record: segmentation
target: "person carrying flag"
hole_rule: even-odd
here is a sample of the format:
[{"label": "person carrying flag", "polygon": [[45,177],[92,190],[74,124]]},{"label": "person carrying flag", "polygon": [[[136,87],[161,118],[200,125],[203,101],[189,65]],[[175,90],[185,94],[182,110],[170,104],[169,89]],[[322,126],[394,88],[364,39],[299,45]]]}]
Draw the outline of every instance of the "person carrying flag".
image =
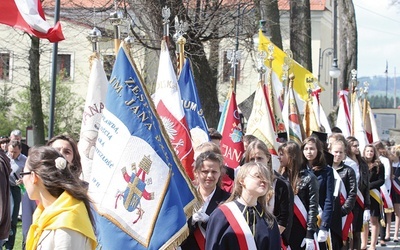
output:
[{"label": "person carrying flag", "polygon": [[181,248],[184,250],[205,250],[205,236],[207,227],[207,223],[210,215],[220,204],[229,198],[230,194],[220,188],[221,176],[224,169],[223,157],[220,153],[211,151],[204,151],[195,159],[194,175],[198,186],[197,190],[202,200],[202,205],[199,209],[195,210],[194,214],[189,218],[188,223],[190,233],[187,239],[182,243]]}]

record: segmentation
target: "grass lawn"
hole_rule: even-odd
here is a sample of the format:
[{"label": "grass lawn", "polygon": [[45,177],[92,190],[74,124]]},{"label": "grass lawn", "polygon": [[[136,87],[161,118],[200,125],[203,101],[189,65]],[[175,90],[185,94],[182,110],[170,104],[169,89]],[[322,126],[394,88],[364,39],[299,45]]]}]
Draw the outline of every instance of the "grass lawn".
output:
[{"label": "grass lawn", "polygon": [[22,223],[20,220],[17,225],[17,232],[16,239],[14,245],[14,249],[17,250],[22,249]]}]

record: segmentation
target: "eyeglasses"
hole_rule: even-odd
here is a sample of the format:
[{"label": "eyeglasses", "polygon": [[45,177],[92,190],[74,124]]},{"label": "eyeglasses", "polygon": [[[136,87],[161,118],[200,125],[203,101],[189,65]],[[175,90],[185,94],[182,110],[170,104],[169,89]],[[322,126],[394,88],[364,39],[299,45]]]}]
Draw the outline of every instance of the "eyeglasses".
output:
[{"label": "eyeglasses", "polygon": [[25,172],[20,172],[19,176],[20,174],[20,178],[23,178],[24,175],[28,175],[32,173],[34,171],[29,171]]},{"label": "eyeglasses", "polygon": [[267,181],[263,176],[259,174],[255,175],[253,175],[249,173],[250,174],[246,175],[256,180],[262,181],[263,182],[267,182]]}]

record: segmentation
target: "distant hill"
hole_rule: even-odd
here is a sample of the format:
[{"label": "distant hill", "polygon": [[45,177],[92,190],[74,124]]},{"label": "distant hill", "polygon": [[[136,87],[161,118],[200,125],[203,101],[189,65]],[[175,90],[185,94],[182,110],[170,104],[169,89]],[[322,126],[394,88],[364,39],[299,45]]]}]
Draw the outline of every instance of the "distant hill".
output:
[{"label": "distant hill", "polygon": [[[393,96],[394,92],[394,86],[395,78],[393,77],[388,77],[388,79],[385,78],[387,77],[381,76],[376,76],[372,77],[362,77],[358,78],[359,84],[361,85],[365,82],[369,82],[369,93],[372,95],[379,95],[380,92],[383,95],[387,94],[386,93],[386,84],[387,82],[388,92],[388,96]],[[400,77],[396,77],[396,91],[398,95],[400,92]]]},{"label": "distant hill", "polygon": [[[396,91],[397,100],[396,101],[396,106],[400,106],[400,77],[390,77],[386,78],[385,76],[376,76],[372,77],[362,77],[358,78],[359,86],[364,86],[364,82],[369,82],[368,99],[370,102],[372,108],[394,108],[394,96]],[[396,89],[394,84],[396,83]]]}]

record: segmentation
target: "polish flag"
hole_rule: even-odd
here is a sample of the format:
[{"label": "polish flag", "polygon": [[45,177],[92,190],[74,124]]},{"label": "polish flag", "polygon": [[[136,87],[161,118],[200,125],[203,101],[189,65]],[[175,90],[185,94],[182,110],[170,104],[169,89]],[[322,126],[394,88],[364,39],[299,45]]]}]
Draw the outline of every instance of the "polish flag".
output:
[{"label": "polish flag", "polygon": [[193,172],[194,154],[190,134],[185,116],[185,113],[181,101],[181,96],[178,83],[168,50],[166,42],[162,41],[161,46],[161,50],[158,73],[155,92],[153,98],[157,111],[168,134],[171,143],[188,176],[193,180],[194,176]]},{"label": "polish flag", "polygon": [[58,42],[64,40],[60,22],[57,22],[54,27],[50,26],[45,19],[45,16],[41,4],[40,0],[3,0],[0,5],[0,23],[2,23],[22,30],[26,32],[39,38],[45,38],[52,42]]},{"label": "polish flag", "polygon": [[349,92],[346,90],[341,90],[339,93],[339,108],[337,118],[336,126],[340,128],[342,130],[342,134],[346,137],[350,136],[351,134],[351,130],[352,126],[351,124],[350,105],[348,100],[348,96]]}]

